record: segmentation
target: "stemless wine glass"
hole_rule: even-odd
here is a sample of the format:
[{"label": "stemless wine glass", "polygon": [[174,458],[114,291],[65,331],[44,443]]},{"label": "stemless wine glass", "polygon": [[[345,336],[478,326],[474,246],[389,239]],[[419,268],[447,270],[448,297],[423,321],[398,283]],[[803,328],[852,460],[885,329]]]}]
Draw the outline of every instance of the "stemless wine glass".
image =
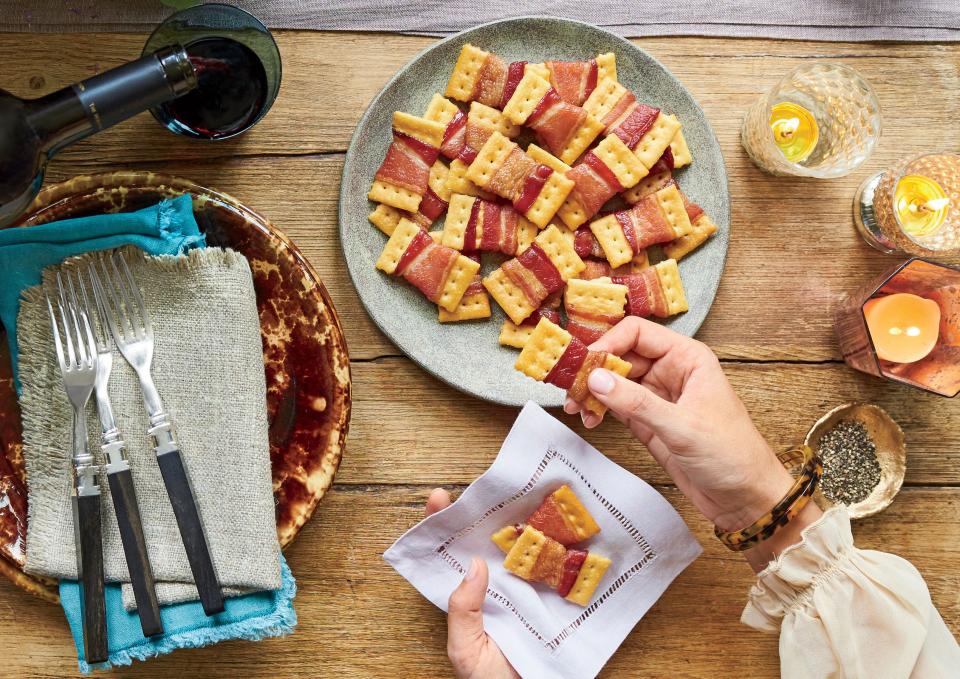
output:
[{"label": "stemless wine glass", "polygon": [[251,14],[233,5],[213,3],[194,6],[175,13],[158,26],[147,41],[144,54],[166,45],[178,43],[184,46],[197,73],[200,87],[194,92],[151,110],[155,118],[173,132],[192,138],[214,140],[228,139],[244,132],[257,123],[270,109],[278,94],[282,75],[280,54],[274,38],[264,24]]},{"label": "stemless wine glass", "polygon": [[893,167],[870,177],[859,188],[854,201],[854,219],[859,232],[870,245],[885,253],[903,252],[935,258],[960,254],[960,155],[948,152],[933,152],[905,159]]},{"label": "stemless wine glass", "polygon": [[852,68],[836,63],[816,62],[795,69],[755,102],[745,116],[742,131],[742,144],[755,164],[771,174],[829,178],[847,175],[866,160],[872,152],[881,134],[880,108],[875,93],[867,82]]}]

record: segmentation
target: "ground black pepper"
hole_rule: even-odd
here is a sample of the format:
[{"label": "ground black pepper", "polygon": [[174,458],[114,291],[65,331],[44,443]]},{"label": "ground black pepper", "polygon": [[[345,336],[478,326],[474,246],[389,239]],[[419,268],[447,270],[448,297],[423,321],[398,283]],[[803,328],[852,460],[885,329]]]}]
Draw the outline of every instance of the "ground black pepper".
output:
[{"label": "ground black pepper", "polygon": [[876,445],[861,422],[854,420],[843,420],[821,438],[819,451],[823,464],[823,474],[821,482],[821,490],[829,500],[843,504],[850,505],[864,500],[881,480],[881,468],[876,456]]}]

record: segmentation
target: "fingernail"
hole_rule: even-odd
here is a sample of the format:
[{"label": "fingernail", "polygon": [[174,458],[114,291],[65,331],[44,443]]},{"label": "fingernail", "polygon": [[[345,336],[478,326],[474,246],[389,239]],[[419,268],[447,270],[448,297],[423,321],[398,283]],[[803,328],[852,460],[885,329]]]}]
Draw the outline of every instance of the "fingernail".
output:
[{"label": "fingernail", "polygon": [[478,558],[474,557],[471,562],[471,564],[464,578],[464,581],[469,581],[475,578],[478,574],[479,568]]},{"label": "fingernail", "polygon": [[594,394],[605,395],[609,393],[614,389],[615,381],[611,373],[607,370],[598,368],[591,372],[588,378],[588,387]]}]

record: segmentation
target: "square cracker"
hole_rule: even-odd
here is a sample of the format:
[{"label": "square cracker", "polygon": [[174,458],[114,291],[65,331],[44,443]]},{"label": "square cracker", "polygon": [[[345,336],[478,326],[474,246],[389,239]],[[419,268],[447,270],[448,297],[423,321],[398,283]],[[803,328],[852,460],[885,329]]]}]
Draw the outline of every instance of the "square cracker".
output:
[{"label": "square cracker", "polygon": [[627,286],[612,283],[609,278],[591,280],[573,279],[569,281],[564,294],[564,301],[565,309],[609,316],[623,315],[626,303]]},{"label": "square cracker", "polygon": [[667,115],[661,112],[657,117],[652,126],[640,140],[634,151],[640,160],[649,170],[663,154],[681,127],[679,120],[675,117]]},{"label": "square cracker", "polygon": [[399,111],[395,111],[393,115],[393,130],[406,134],[434,148],[439,148],[442,144],[443,138],[446,128],[445,124]]},{"label": "square cracker", "polygon": [[565,598],[573,603],[586,607],[589,603],[597,587],[611,564],[611,560],[590,551],[582,565],[576,581],[570,591]]},{"label": "square cracker", "polygon": [[546,166],[559,173],[564,174],[573,168],[543,148],[531,143],[527,147],[526,152],[535,162]]},{"label": "square cracker", "polygon": [[422,195],[406,189],[381,180],[375,180],[368,194],[370,200],[409,212],[416,212],[422,199]]},{"label": "square cracker", "polygon": [[[607,354],[602,367],[626,378],[632,366],[630,363],[612,354]],[[588,411],[598,415],[603,415],[608,408],[591,394],[586,398],[581,405]]]},{"label": "square cracker", "polygon": [[574,182],[561,173],[555,171],[549,177],[534,202],[525,214],[529,220],[541,228],[546,227],[565,201],[575,186]]},{"label": "square cracker", "polygon": [[602,140],[592,152],[612,171],[621,185],[626,189],[631,188],[648,175],[648,169],[620,138],[615,135],[609,135]]},{"label": "square cracker", "polygon": [[457,193],[467,195],[491,199],[493,195],[477,187],[473,182],[466,178],[466,174],[469,166],[461,160],[456,159],[451,162],[449,167],[446,182],[446,190],[451,194]]},{"label": "square cracker", "polygon": [[498,340],[500,345],[522,349],[533,332],[535,326],[527,325],[518,325],[509,320],[505,320],[501,328]]},{"label": "square cracker", "polygon": [[379,204],[375,210],[368,216],[369,221],[375,225],[383,233],[388,236],[392,235],[400,220],[405,217],[405,213],[390,206],[382,204]]},{"label": "square cracker", "polygon": [[672,184],[656,192],[655,197],[662,213],[674,232],[674,236],[678,238],[686,235],[691,232],[693,228],[684,204],[683,198],[676,185]]},{"label": "square cracker", "polygon": [[428,186],[440,199],[448,202],[450,198],[451,192],[448,187],[448,181],[449,169],[442,161],[437,160],[431,168],[428,181]]},{"label": "square cracker", "polygon": [[601,80],[598,77],[598,83],[594,90],[584,103],[583,106],[589,113],[598,119],[603,120],[606,115],[610,113],[623,96],[627,93],[627,89],[615,80],[610,78]]},{"label": "square cracker", "polygon": [[602,531],[599,526],[589,512],[569,486],[564,484],[552,494],[567,525],[571,526],[581,542]]},{"label": "square cracker", "polygon": [[534,379],[542,382],[547,376],[564,353],[572,338],[569,333],[546,318],[541,318],[522,350],[515,363],[515,369]]},{"label": "square cracker", "polygon": [[548,80],[532,70],[525,69],[524,75],[518,84],[512,96],[503,109],[504,115],[512,122],[517,125],[524,125],[543,98],[552,88]]},{"label": "square cracker", "polygon": [[589,224],[589,228],[597,239],[610,265],[615,268],[631,262],[635,255],[623,231],[622,227],[614,214],[610,214],[593,221]]},{"label": "square cracker", "polygon": [[503,564],[505,569],[522,578],[529,580],[540,554],[547,542],[547,538],[544,534],[527,525],[507,554]]},{"label": "square cracker", "polygon": [[574,194],[570,194],[557,213],[557,217],[563,222],[566,230],[574,231],[580,226],[587,221],[588,216],[584,208]]},{"label": "square cracker", "polygon": [[491,310],[488,296],[486,292],[479,292],[463,296],[455,310],[451,312],[441,307],[439,308],[438,319],[440,323],[454,322],[487,318],[491,315]]},{"label": "square cracker", "polygon": [[564,235],[559,227],[552,225],[537,235],[535,241],[542,249],[557,269],[562,279],[566,281],[576,277],[586,266],[577,253],[571,240]]},{"label": "square cracker", "polygon": [[463,250],[466,231],[476,198],[472,196],[460,194],[453,194],[450,199],[443,230],[443,244],[457,250]]},{"label": "square cracker", "polygon": [[717,232],[717,227],[706,214],[701,214],[693,223],[693,228],[690,233],[662,246],[662,250],[667,257],[678,261],[701,245],[712,235]]},{"label": "square cracker", "polygon": [[467,102],[472,100],[476,84],[485,61],[490,54],[468,43],[463,46],[446,87],[445,96],[461,101]]},{"label": "square cracker", "polygon": [[676,260],[668,259],[655,265],[655,269],[667,302],[668,315],[674,315],[688,311],[688,305],[679,270]]},{"label": "square cracker", "polygon": [[529,247],[534,241],[538,233],[539,228],[525,217],[518,214],[517,219],[517,254],[521,253]]},{"label": "square cracker", "polygon": [[397,265],[403,254],[414,238],[421,230],[419,226],[408,219],[401,218],[390,237],[376,263],[377,268],[389,274],[395,273]]},{"label": "square cracker", "polygon": [[521,288],[514,284],[504,272],[502,268],[498,268],[485,277],[482,282],[485,288],[513,322],[519,324],[537,309],[526,296]]},{"label": "square cracker", "polygon": [[460,110],[455,104],[436,92],[432,98],[424,115],[425,119],[443,124],[446,128]]},{"label": "square cracker", "polygon": [[509,524],[492,535],[491,539],[504,553],[508,553],[518,539],[517,531],[515,526]]},{"label": "square cracker", "polygon": [[458,256],[451,271],[443,285],[439,299],[437,303],[441,308],[454,313],[461,301],[467,288],[479,271],[481,264],[463,255]]},{"label": "square cracker", "polygon": [[559,153],[559,158],[566,163],[570,164],[577,160],[580,156],[604,130],[605,126],[600,120],[593,116],[588,114],[581,125],[573,134],[567,144]]},{"label": "square cracker", "polygon": [[505,136],[496,130],[488,139],[468,168],[466,174],[466,178],[481,188],[486,187],[493,175],[503,164],[509,155],[517,145]]},{"label": "square cracker", "polygon": [[692,163],[692,156],[682,131],[680,128],[669,145],[671,149],[674,159],[674,168],[679,169]]},{"label": "square cracker", "polygon": [[597,81],[600,82],[608,79],[617,80],[616,58],[614,53],[610,52],[601,54],[595,58],[598,67],[597,76]]},{"label": "square cracker", "polygon": [[488,129],[495,130],[508,137],[512,138],[517,136],[521,132],[522,127],[512,123],[508,117],[502,112],[494,108],[475,101],[471,103],[468,116],[468,122],[479,125]]}]

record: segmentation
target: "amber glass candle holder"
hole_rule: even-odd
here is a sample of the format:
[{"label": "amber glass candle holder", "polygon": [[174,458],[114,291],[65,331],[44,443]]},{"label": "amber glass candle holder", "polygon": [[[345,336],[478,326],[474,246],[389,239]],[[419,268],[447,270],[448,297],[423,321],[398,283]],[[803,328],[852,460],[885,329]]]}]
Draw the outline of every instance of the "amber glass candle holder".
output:
[{"label": "amber glass candle holder", "polygon": [[814,62],[793,70],[754,103],[745,116],[741,133],[742,143],[749,156],[758,167],[771,174],[820,178],[840,177],[849,174],[870,156],[881,134],[880,106],[873,89],[854,69],[839,63]]},{"label": "amber glass candle holder", "polygon": [[854,203],[854,219],[859,232],[870,245],[885,253],[903,252],[935,259],[960,254],[960,154],[946,152],[922,154],[905,160],[891,168],[868,178],[858,190]]},{"label": "amber glass candle holder", "polygon": [[[955,397],[960,390],[960,268],[937,263],[926,259],[913,258],[894,267],[847,296],[838,309],[835,318],[835,328],[846,363],[859,371],[916,387],[923,390],[946,397]],[[896,293],[908,293],[935,301],[941,311],[939,334],[936,345],[926,357],[910,363],[895,363],[879,358],[867,324],[864,308],[868,301]]]}]

